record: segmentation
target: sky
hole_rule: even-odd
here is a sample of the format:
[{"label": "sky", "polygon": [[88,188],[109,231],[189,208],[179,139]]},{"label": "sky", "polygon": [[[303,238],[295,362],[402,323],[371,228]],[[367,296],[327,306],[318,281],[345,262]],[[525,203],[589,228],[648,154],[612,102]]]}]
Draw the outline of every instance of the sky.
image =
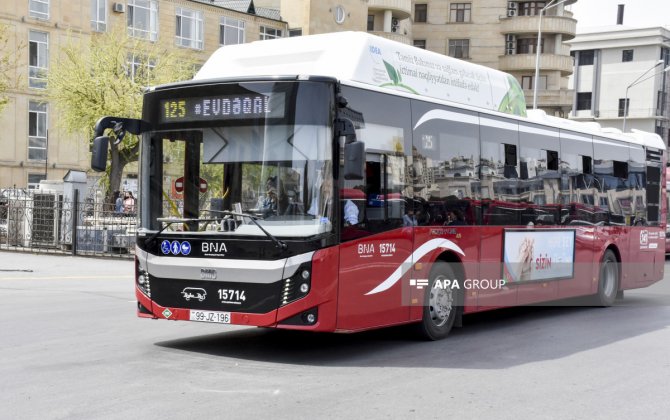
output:
[{"label": "sky", "polygon": [[585,28],[597,26],[607,26],[616,25],[617,13],[617,7],[620,3],[625,5],[623,26],[639,27],[658,26],[666,26],[670,27],[670,0],[579,0],[570,7],[578,21],[577,26],[578,33]]}]

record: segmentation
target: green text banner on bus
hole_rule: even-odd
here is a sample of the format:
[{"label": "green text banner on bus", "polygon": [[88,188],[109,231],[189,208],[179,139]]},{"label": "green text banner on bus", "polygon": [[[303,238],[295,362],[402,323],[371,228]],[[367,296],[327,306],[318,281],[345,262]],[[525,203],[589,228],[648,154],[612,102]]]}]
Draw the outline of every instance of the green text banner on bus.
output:
[{"label": "green text banner on bus", "polygon": [[332,77],[344,82],[352,81],[487,109],[522,116],[526,116],[526,106],[523,92],[517,80],[512,76],[500,71],[421,49],[362,32],[341,32],[308,36],[261,41],[244,44],[225,46],[216,51],[196,75],[195,80],[222,78],[279,75],[303,75]]}]

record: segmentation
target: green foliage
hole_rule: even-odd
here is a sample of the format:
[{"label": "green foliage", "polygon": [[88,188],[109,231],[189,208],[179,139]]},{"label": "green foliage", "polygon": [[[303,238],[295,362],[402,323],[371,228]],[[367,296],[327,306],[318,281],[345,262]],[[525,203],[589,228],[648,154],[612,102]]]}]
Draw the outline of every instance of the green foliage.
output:
[{"label": "green foliage", "polygon": [[[60,123],[69,132],[92,131],[95,121],[103,115],[137,118],[141,115],[143,90],[148,86],[184,80],[192,77],[195,61],[159,44],[128,37],[123,27],[101,34],[92,36],[89,42],[83,42],[71,33],[65,46],[61,48],[49,71],[48,83],[50,100],[56,103],[59,109]],[[134,71],[129,61],[131,57],[136,57],[143,65],[137,66]]]},{"label": "green foliage", "polygon": [[13,51],[14,49],[9,44],[9,33],[7,25],[0,25],[0,112],[2,111],[9,101],[7,93],[11,86],[11,81],[10,76],[13,70],[16,66],[16,57],[18,56],[17,51]]},{"label": "green foliage", "polygon": [[[188,56],[171,46],[166,47],[158,43],[153,43],[129,37],[123,26],[102,34],[96,34],[84,41],[75,34],[70,33],[67,42],[56,53],[49,70],[48,81],[48,97],[57,109],[58,119],[57,124],[68,133],[86,133],[91,142],[95,122],[104,115],[133,118],[141,118],[143,92],[149,86],[189,79],[193,76],[196,62],[194,56]],[[118,189],[122,171],[126,164],[138,160],[138,137],[128,134],[119,145],[111,145],[111,163],[109,168],[110,190]]]}]

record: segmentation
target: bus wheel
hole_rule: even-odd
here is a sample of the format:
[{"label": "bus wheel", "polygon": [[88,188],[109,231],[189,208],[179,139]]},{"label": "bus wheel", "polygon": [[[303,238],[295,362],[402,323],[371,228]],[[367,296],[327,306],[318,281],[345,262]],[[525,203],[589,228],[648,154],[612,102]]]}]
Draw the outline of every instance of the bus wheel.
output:
[{"label": "bus wheel", "polygon": [[594,302],[595,306],[608,307],[614,303],[618,293],[620,265],[612,251],[608,249],[605,253],[600,264],[598,290],[594,298]]},{"label": "bus wheel", "polygon": [[459,290],[450,287],[455,278],[453,270],[447,263],[441,262],[437,262],[432,269],[428,287],[425,293],[422,322],[418,325],[419,333],[425,338],[431,340],[437,340],[445,338],[449,333],[453,326],[457,316],[459,301]]}]

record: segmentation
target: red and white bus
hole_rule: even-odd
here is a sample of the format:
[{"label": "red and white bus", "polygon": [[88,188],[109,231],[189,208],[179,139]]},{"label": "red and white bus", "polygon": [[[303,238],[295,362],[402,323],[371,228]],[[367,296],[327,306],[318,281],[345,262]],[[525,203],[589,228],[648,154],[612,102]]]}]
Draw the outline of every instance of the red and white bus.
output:
[{"label": "red and white bus", "polygon": [[[663,278],[666,203],[664,195],[666,154],[662,140],[656,134],[616,132],[535,113],[527,117],[519,83],[504,73],[362,33],[335,33],[221,47],[191,81],[152,88],[145,94],[142,121],[105,117],[97,123],[92,167],[105,169],[107,128],[142,134],[140,170],[139,222],[136,253],[136,291],[139,317],[335,332],[352,332],[413,322],[430,339],[444,338],[463,315],[484,310],[589,295],[597,305],[609,306],[623,290],[647,286]],[[173,194],[176,179],[181,193]]]}]

